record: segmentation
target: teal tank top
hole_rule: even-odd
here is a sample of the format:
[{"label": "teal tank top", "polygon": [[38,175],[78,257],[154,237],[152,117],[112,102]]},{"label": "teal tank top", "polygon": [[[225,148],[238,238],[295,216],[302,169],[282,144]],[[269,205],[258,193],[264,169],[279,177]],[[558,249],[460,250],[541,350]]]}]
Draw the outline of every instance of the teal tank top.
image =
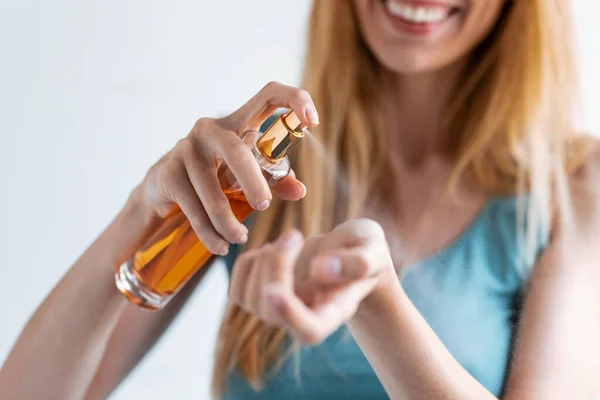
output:
[{"label": "teal tank top", "polygon": [[[504,384],[513,340],[520,311],[521,290],[530,266],[522,265],[518,252],[517,233],[517,201],[513,196],[490,199],[475,219],[454,243],[440,252],[413,265],[401,278],[401,283],[408,296],[456,360],[474,377],[493,394],[500,396]],[[226,380],[223,400],[279,399],[320,400],[343,399],[370,400],[389,399],[385,391],[367,360],[346,328],[342,327],[318,346],[299,349],[265,377],[265,387],[256,393],[237,372],[231,373]],[[238,249],[233,247],[226,261],[230,272]],[[541,240],[537,248],[538,254],[545,245],[545,240]]]}]

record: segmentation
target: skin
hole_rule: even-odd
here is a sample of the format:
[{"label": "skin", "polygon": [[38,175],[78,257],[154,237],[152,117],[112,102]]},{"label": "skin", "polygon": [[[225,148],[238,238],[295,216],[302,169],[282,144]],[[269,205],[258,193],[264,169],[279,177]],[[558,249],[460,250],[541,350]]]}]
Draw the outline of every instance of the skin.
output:
[{"label": "skin", "polygon": [[[300,342],[309,345],[319,343],[343,324],[347,325],[354,338],[368,359],[391,399],[497,399],[455,360],[405,294],[398,279],[383,230],[373,220],[359,219],[341,224],[328,234],[306,240],[296,231],[287,231],[277,241],[245,254],[236,262],[230,288],[230,298],[266,322],[284,327]],[[600,322],[594,317],[600,310],[600,269],[597,262],[600,252],[596,244],[600,234],[600,214],[598,210],[598,191],[590,191],[588,180],[581,177],[585,172],[579,172],[573,190],[575,216],[573,225],[556,227],[551,242],[536,265],[528,288],[510,371],[503,399],[532,399],[553,398],[596,399],[599,387],[600,370],[598,336],[600,332]],[[595,154],[593,163],[583,171],[596,171],[600,164],[600,154]],[[318,284],[306,290],[305,275]]]},{"label": "skin", "polygon": [[[253,207],[262,209],[272,197],[265,182],[241,146],[236,134],[255,125],[278,106],[293,108],[307,126],[318,124],[318,117],[308,93],[272,82],[238,111],[223,119],[200,119],[190,134],[152,168],[118,216],[69,271],[32,317],[0,372],[0,398],[38,399],[105,398],[140,360],[172,320],[202,276],[198,276],[162,313],[147,313],[132,306],[114,289],[113,270],[133,254],[150,228],[177,203],[188,216],[201,240],[214,252],[225,252],[226,242],[244,242],[245,228],[235,221],[215,184],[217,158],[233,163],[232,169]],[[342,324],[347,325],[392,399],[494,399],[449,353],[406,296],[396,275],[405,263],[392,245],[394,238],[374,220],[360,219],[343,223],[323,236],[304,238],[296,231],[287,231],[276,241],[241,255],[236,263],[229,288],[230,299],[269,323],[280,325],[303,344],[319,343]],[[486,197],[462,181],[460,205],[441,194],[437,208],[428,210],[423,199],[437,196],[452,163],[435,150],[444,133],[439,127],[440,115],[465,59],[495,23],[503,3],[499,0],[455,1],[462,13],[443,33],[424,40],[406,37],[389,27],[380,0],[354,0],[363,37],[389,76],[393,90],[382,94],[390,103],[389,126],[403,126],[402,133],[389,130],[391,147],[394,152],[395,178],[404,183],[397,194],[403,220],[398,235],[416,257],[425,256],[451,242],[479,211]],[[523,311],[504,399],[574,398],[591,400],[599,389],[600,319],[591,317],[600,314],[600,277],[598,239],[600,235],[599,188],[591,187],[589,178],[600,165],[600,154],[593,154],[588,163],[571,181],[574,221],[573,225],[555,224],[551,241],[534,268]],[[273,192],[285,200],[297,200],[305,195],[305,187],[291,175],[277,186]],[[437,224],[422,224],[425,213]]]},{"label": "skin", "polygon": [[[268,84],[242,107],[228,116],[220,119],[202,118],[195,125],[189,134],[150,168],[144,180],[132,193],[123,209],[99,237],[72,267],[38,308],[25,327],[0,372],[0,399],[104,399],[122,381],[169,325],[205,272],[198,274],[181,295],[159,313],[149,313],[128,303],[114,286],[114,271],[134,254],[152,228],[178,204],[207,248],[216,254],[227,254],[228,242],[244,243],[247,228],[236,220],[217,183],[216,169],[221,159],[227,161],[252,206],[258,210],[268,207],[272,194],[250,151],[238,137],[239,133],[256,127],[279,107],[292,108],[306,126],[315,126],[319,117],[307,91],[273,82]],[[295,178],[293,172],[273,187],[273,193],[283,199],[293,201],[302,198],[306,192],[304,185]]]}]

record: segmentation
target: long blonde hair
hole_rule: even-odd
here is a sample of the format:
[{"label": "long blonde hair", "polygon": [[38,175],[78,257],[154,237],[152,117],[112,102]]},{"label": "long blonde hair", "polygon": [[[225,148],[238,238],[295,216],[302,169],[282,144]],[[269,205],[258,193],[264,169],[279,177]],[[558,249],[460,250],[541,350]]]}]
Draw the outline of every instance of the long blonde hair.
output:
[{"label": "long blonde hair", "polygon": [[[448,131],[453,133],[450,150],[456,160],[450,184],[462,176],[470,178],[472,183],[491,195],[528,192],[526,229],[524,240],[531,256],[538,226],[548,230],[553,213],[553,204],[568,205],[566,177],[583,159],[574,145],[571,112],[574,99],[574,76],[570,52],[569,5],[566,0],[528,0],[507,2],[496,27],[473,53],[471,62],[447,110]],[[364,206],[369,193],[381,186],[382,179],[389,171],[389,161],[385,156],[387,135],[379,105],[380,67],[361,37],[351,0],[313,1],[303,86],[311,95],[319,111],[321,123],[312,133],[318,141],[305,141],[294,152],[292,162],[297,175],[308,187],[308,196],[299,203],[276,201],[255,220],[247,247],[254,247],[274,238],[284,227],[297,226],[306,236],[330,230],[339,219],[356,217]],[[228,305],[220,331],[214,368],[213,391],[216,396],[221,392],[225,377],[234,368],[258,390],[266,371],[280,355],[285,334],[282,329],[264,324],[258,319],[234,305]],[[340,211],[335,203],[341,192],[338,174],[344,172],[344,194],[348,199],[344,210]]]}]

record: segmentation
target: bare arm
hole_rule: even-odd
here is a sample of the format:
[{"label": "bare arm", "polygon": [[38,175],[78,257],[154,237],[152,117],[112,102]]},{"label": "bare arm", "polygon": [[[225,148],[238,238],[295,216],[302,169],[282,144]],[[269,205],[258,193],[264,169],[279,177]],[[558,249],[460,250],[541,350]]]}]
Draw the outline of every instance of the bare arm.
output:
[{"label": "bare arm", "polygon": [[106,399],[137,365],[161,337],[171,323],[177,316],[212,264],[201,269],[172,301],[160,312],[149,312],[139,308],[132,304],[127,304],[111,334],[102,359],[85,397],[86,400]]},{"label": "bare arm", "polygon": [[[144,238],[178,205],[188,219],[202,243],[214,254],[226,254],[230,243],[243,243],[247,238],[247,228],[237,220],[221,187],[216,174],[218,165],[225,160],[238,181],[250,205],[261,210],[269,206],[272,194],[251,150],[238,137],[239,133],[258,124],[279,107],[292,107],[305,127],[317,124],[313,101],[306,92],[296,88],[273,82],[266,86],[246,104],[229,116],[219,119],[203,118],[197,122],[191,132],[149,170],[143,182],[132,194],[126,205],[114,220],[68,272],[41,305],[29,321],[0,372],[0,398],[21,400],[101,398],[108,395],[130,371],[159,337],[180,309],[201,277],[202,273],[163,312],[153,315],[145,314],[129,305],[115,287],[114,274],[116,268],[129,259],[143,244]],[[275,194],[283,200],[297,200],[303,197],[306,190],[303,184],[290,174],[273,187]]]},{"label": "bare arm", "polygon": [[[404,292],[393,266],[383,229],[375,222],[368,220],[354,220],[343,223],[330,232],[319,236],[317,246],[308,246],[297,232],[284,232],[277,241],[246,253],[238,259],[231,278],[230,300],[270,324],[281,326],[302,344],[314,344],[323,340],[345,322],[389,395],[393,399],[457,399],[491,400],[496,398],[454,358]],[[534,269],[526,296],[504,398],[509,400],[566,399],[596,400],[600,385],[600,186],[597,173],[600,169],[600,150],[591,166],[597,169],[576,176],[571,181],[574,222],[554,224],[552,238]]]},{"label": "bare arm", "polygon": [[204,267],[161,312],[149,312],[130,304],[116,288],[114,281],[114,269],[139,245],[138,240],[127,240],[137,236],[151,225],[150,219],[141,214],[134,195],[123,210],[100,237],[70,270],[33,315],[11,352],[0,374],[0,398],[37,399],[101,399],[106,398],[131,371],[161,336],[179,312],[208,269]]},{"label": "bare arm", "polygon": [[[595,400],[600,387],[600,370],[598,360],[600,356],[600,275],[597,267],[589,259],[584,266],[582,259],[569,265],[558,265],[557,250],[550,249],[542,262],[537,266],[527,298],[517,339],[517,344],[504,399],[532,400],[545,398]],[[413,399],[428,398],[451,399],[494,399],[495,397],[473,378],[450,354],[400,288],[395,285],[382,298],[364,305],[348,326],[392,399]],[[572,268],[581,270],[576,272],[568,270]]]},{"label": "bare arm", "polygon": [[88,249],[68,272],[40,306],[30,320],[13,348],[0,373],[0,398],[13,399],[61,399],[82,398],[100,362],[110,335],[126,306],[126,299],[117,290],[114,283],[114,269],[129,256],[132,248],[139,247],[140,234],[152,222],[137,204],[136,196],[132,195],[127,204],[92,246]]},{"label": "bare arm", "polygon": [[[575,218],[574,224],[557,228],[550,244],[535,267],[531,278],[517,335],[517,342],[503,399],[533,400],[538,399],[596,399],[600,390],[600,235],[600,206],[598,193],[593,193],[587,184],[574,188],[573,203]],[[453,358],[404,293],[396,279],[390,281],[389,287],[365,301],[349,324],[350,329],[392,399],[493,399],[496,398],[481,385]]]}]

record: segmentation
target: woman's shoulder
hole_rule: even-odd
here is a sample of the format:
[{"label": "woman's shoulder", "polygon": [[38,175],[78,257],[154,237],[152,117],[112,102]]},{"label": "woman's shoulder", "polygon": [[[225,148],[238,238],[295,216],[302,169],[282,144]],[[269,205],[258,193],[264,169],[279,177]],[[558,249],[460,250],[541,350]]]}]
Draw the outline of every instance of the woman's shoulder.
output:
[{"label": "woman's shoulder", "polygon": [[571,220],[573,226],[583,237],[587,234],[592,235],[600,234],[600,139],[592,136],[582,136],[579,142],[580,159],[577,166],[571,172],[568,177],[569,189],[569,200],[571,205],[570,216],[567,221]]},{"label": "woman's shoulder", "polygon": [[569,181],[571,185],[576,185],[576,187],[595,185],[592,180],[599,177],[600,167],[600,138],[590,135],[578,135],[572,142],[571,146],[568,150],[571,154],[571,167],[569,173]]},{"label": "woman's shoulder", "polygon": [[559,271],[565,268],[571,272],[572,265],[584,265],[597,269],[596,263],[592,266],[586,262],[577,262],[583,259],[589,260],[600,258],[600,253],[598,243],[600,236],[600,139],[589,135],[579,135],[573,142],[570,149],[572,168],[567,170],[567,186],[565,192],[558,199],[559,206],[553,216],[551,231],[545,253],[549,254],[546,261]]},{"label": "woman's shoulder", "polygon": [[546,276],[558,277],[571,284],[570,278],[577,275],[585,281],[598,283],[597,277],[600,272],[600,265],[597,261],[600,257],[600,247],[598,243],[600,236],[600,140],[593,136],[582,136],[577,139],[580,153],[578,163],[568,174],[568,186],[560,209],[554,216],[549,242],[544,252],[544,258],[539,260],[537,264],[544,268],[535,268],[534,273]]}]

